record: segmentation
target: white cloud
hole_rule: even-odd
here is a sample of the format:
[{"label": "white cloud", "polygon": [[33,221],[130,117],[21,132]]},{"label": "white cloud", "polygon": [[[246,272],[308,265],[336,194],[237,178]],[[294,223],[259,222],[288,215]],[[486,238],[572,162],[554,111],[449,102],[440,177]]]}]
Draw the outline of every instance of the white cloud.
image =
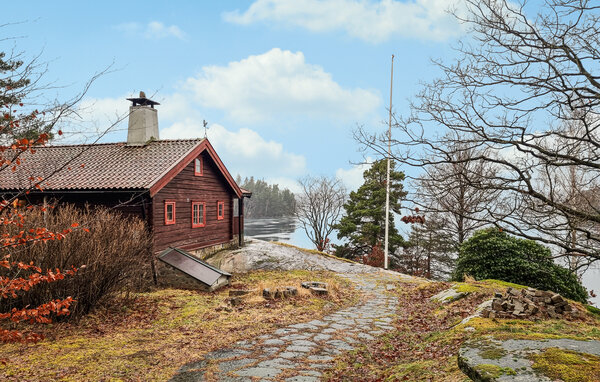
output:
[{"label": "white cloud", "polygon": [[225,13],[223,16],[226,21],[243,25],[247,25],[258,22],[269,22],[285,26],[298,26],[313,32],[325,32],[341,30],[352,36],[370,42],[382,42],[395,36],[440,41],[463,34],[463,27],[447,11],[450,7],[465,6],[457,0],[410,0],[402,1],[384,0],[377,2],[365,0],[257,0],[244,12],[236,11]]},{"label": "white cloud", "polygon": [[346,121],[359,119],[373,112],[380,105],[381,100],[375,92],[362,89],[345,89],[335,82],[332,77],[319,66],[306,63],[302,52],[292,52],[275,48],[263,54],[250,56],[240,61],[231,62],[226,66],[205,66],[199,76],[187,79],[185,87],[193,92],[197,101],[204,106],[224,110],[230,117],[243,122],[255,122],[268,119],[273,116],[298,117],[302,116],[317,117],[328,117],[333,119]]},{"label": "white cloud", "polygon": [[161,39],[170,37],[174,37],[185,41],[186,35],[178,26],[174,25],[168,26],[161,22],[157,21],[152,21],[144,25],[140,23],[135,22],[123,23],[116,26],[114,28],[129,34],[139,35],[147,39]]},{"label": "white cloud", "polygon": [[263,180],[269,184],[277,184],[279,187],[279,189],[287,189],[296,194],[301,193],[302,189],[300,185],[296,179],[292,179],[283,177],[267,177]]},{"label": "white cloud", "polygon": [[367,157],[366,163],[359,164],[355,165],[348,169],[343,169],[341,168],[336,171],[336,177],[342,180],[348,191],[356,191],[364,182],[363,173],[371,167],[372,159]]},{"label": "white cloud", "polygon": [[[208,131],[208,138],[233,176],[237,175],[261,177],[266,174],[270,177],[280,179],[282,185],[290,186],[294,184],[294,179],[306,173],[306,160],[304,156],[285,151],[282,144],[271,140],[267,141],[256,132],[247,128],[243,128],[236,131],[231,131],[218,124],[210,124]],[[178,139],[204,137],[204,129],[201,121],[188,118],[182,121],[174,123],[169,127],[160,131],[162,139]]]}]

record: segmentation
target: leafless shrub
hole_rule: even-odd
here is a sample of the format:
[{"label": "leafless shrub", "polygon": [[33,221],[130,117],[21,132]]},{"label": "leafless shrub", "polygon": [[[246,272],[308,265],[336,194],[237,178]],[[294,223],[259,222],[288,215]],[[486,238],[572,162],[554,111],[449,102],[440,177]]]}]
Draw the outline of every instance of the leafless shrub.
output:
[{"label": "leafless shrub", "polygon": [[1,300],[2,304],[11,304],[0,308],[4,311],[13,307],[36,306],[49,300],[71,296],[77,300],[71,311],[71,316],[79,316],[88,312],[98,304],[100,300],[120,292],[142,287],[148,278],[151,249],[151,238],[144,222],[136,218],[126,217],[118,212],[102,208],[90,208],[80,209],[67,205],[44,211],[38,207],[29,210],[23,227],[7,226],[0,227],[0,234],[13,234],[20,230],[27,232],[38,227],[45,227],[52,232],[62,232],[66,229],[73,230],[62,239],[43,242],[39,241],[11,250],[11,261],[32,262],[43,269],[68,269],[73,266],[80,268],[75,275],[56,282],[38,285],[28,292],[21,295],[17,299]]}]

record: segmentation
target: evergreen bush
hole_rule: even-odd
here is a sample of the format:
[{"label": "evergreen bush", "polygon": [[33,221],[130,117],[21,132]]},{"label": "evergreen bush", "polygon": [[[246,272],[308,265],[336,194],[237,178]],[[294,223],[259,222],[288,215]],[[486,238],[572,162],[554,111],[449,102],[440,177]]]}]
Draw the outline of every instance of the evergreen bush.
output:
[{"label": "evergreen bush", "polygon": [[456,281],[462,281],[464,275],[468,275],[478,280],[489,279],[496,279],[518,284],[526,285],[537,289],[553,291],[571,299],[586,303],[588,296],[587,292],[575,275],[568,270],[554,263],[549,249],[533,241],[513,237],[497,229],[486,229],[477,232],[468,240],[461,244],[457,265],[452,278]]}]

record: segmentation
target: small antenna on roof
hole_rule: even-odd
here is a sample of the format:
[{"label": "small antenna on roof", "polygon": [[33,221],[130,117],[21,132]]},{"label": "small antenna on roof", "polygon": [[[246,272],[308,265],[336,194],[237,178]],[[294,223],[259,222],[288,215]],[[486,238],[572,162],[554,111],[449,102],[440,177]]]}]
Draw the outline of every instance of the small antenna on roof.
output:
[{"label": "small antenna on roof", "polygon": [[204,133],[205,137],[206,139],[207,137],[207,132],[208,128],[207,126],[208,124],[206,120],[203,120],[203,124],[205,135]]}]

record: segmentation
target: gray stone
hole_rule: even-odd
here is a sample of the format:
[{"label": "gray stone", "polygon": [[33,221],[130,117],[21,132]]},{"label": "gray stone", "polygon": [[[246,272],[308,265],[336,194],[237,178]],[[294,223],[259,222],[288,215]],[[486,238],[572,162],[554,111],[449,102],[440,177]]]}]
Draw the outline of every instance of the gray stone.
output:
[{"label": "gray stone", "polygon": [[264,347],[266,348],[262,348],[262,352],[267,355],[271,355],[277,353],[281,349],[277,347]]},{"label": "gray stone", "polygon": [[336,324],[331,324],[330,327],[334,329],[341,330],[347,329],[350,328],[346,325]]},{"label": "gray stone", "polygon": [[301,284],[302,288],[309,289],[314,288],[327,289],[327,284],[322,282],[312,281],[308,281],[306,282],[302,282]]},{"label": "gray stone", "polygon": [[376,338],[370,335],[371,334],[364,333],[360,333],[356,336],[361,339],[370,341],[375,339]]},{"label": "gray stone", "polygon": [[237,371],[236,374],[240,376],[251,377],[271,378],[275,377],[283,371],[277,368],[269,368],[251,367],[253,368],[242,369]]},{"label": "gray stone", "polygon": [[449,303],[455,301],[464,297],[470,293],[464,292],[458,292],[455,288],[455,286],[452,287],[439,293],[435,295],[430,298],[432,301],[435,301],[443,303]]},{"label": "gray stone", "polygon": [[240,359],[225,361],[224,361],[218,364],[220,370],[225,373],[231,371],[238,369],[249,364],[257,361],[256,359],[246,358],[242,359]]},{"label": "gray stone", "polygon": [[281,328],[283,329],[278,329],[274,331],[274,334],[277,335],[281,335],[298,332],[298,330],[294,328]]},{"label": "gray stone", "polygon": [[309,347],[316,346],[316,345],[314,342],[305,340],[296,340],[292,342],[291,341],[291,345],[296,346],[311,346]]},{"label": "gray stone", "polygon": [[286,382],[318,382],[319,380],[319,378],[312,376],[307,376],[299,375],[297,376],[296,376],[285,379]]},{"label": "gray stone", "polygon": [[275,368],[280,369],[293,368],[294,364],[290,361],[288,359],[280,358],[274,358],[276,359],[267,360],[263,361],[256,365],[256,367],[265,368]]},{"label": "gray stone", "polygon": [[303,340],[311,337],[313,335],[312,334],[305,334],[292,334],[285,336],[280,337],[280,340],[289,341],[299,340]]},{"label": "gray stone", "polygon": [[263,345],[283,345],[285,342],[280,339],[276,339],[272,338],[274,339],[268,339],[264,341],[263,340]]},{"label": "gray stone", "polygon": [[325,296],[329,293],[327,289],[323,288],[311,287],[310,290],[312,294],[319,296]]},{"label": "gray stone", "polygon": [[325,334],[319,334],[315,336],[314,336],[313,340],[318,341],[322,341],[329,340],[331,337],[331,335]]},{"label": "gray stone", "polygon": [[333,357],[326,355],[311,355],[307,357],[307,360],[312,361],[329,361],[333,359]]},{"label": "gray stone", "polygon": [[318,330],[318,327],[314,325],[307,323],[300,323],[298,324],[290,325],[290,328],[301,329],[307,329],[314,330]]},{"label": "gray stone", "polygon": [[342,350],[350,350],[354,348],[342,340],[329,340],[331,341],[327,341],[326,344],[335,348],[335,349]]},{"label": "gray stone", "polygon": [[218,350],[211,353],[209,353],[205,355],[205,359],[216,360],[218,360],[238,357],[240,356],[249,354],[250,352],[245,350],[237,349],[221,349],[223,350]]},{"label": "gray stone", "polygon": [[291,359],[301,357],[305,356],[304,355],[304,354],[296,352],[285,351],[285,352],[280,353],[278,356],[282,358]]},{"label": "gray stone", "polygon": [[329,324],[320,320],[314,320],[307,323],[309,324],[319,326],[325,326]]},{"label": "gray stone", "polygon": [[286,350],[286,352],[309,352],[313,350],[313,347],[311,346],[298,346],[290,345]]}]

